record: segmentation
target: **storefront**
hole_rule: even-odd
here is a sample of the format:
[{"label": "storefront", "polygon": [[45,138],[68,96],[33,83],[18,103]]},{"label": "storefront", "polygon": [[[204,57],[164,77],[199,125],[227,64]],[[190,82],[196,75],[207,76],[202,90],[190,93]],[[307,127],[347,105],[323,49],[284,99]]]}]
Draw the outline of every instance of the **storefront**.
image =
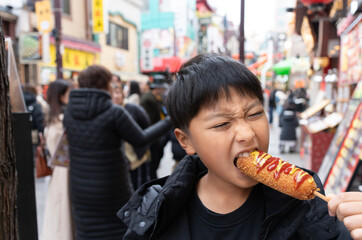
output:
[{"label": "storefront", "polygon": [[[64,48],[62,56],[63,68],[63,78],[68,79],[77,80],[79,72],[83,70],[87,67],[93,64],[99,64],[99,54],[101,50],[98,44],[93,42],[82,41],[65,36],[63,36],[62,43]],[[46,63],[39,63],[40,78],[40,82],[42,85],[46,85],[50,82],[56,80],[56,56],[55,39],[51,37],[49,50],[50,60]]]},{"label": "storefront", "polygon": [[350,15],[342,20],[339,25],[338,32],[340,36],[341,45],[339,74],[337,83],[338,87],[336,111],[343,114],[343,119],[339,125],[336,133],[330,144],[329,148],[318,173],[322,180],[327,193],[333,193],[337,194],[346,191],[362,191],[362,100],[362,47],[361,43],[362,35],[362,14],[360,13],[356,16]]},{"label": "storefront", "polygon": [[360,81],[348,103],[346,111],[343,116],[343,120],[339,125],[337,130],[329,146],[327,153],[319,170],[318,174],[324,183],[324,187],[327,193],[332,193],[337,194],[346,191],[362,191],[362,129],[362,105],[361,101],[362,97],[362,85]]}]

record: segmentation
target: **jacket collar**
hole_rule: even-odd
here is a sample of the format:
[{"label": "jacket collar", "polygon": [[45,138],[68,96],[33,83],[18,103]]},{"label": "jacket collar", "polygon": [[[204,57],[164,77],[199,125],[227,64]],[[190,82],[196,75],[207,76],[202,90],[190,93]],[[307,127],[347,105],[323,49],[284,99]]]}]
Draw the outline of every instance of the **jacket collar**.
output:
[{"label": "jacket collar", "polygon": [[112,103],[110,93],[104,90],[91,88],[80,88],[71,90],[69,98],[69,102],[67,106],[67,111],[72,117],[76,119],[87,120],[92,119],[107,110],[112,107]]}]

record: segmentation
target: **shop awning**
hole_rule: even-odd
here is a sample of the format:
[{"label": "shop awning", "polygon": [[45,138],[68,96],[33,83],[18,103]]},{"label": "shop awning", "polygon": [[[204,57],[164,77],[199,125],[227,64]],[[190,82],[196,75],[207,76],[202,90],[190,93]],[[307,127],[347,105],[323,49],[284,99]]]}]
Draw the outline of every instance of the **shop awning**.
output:
[{"label": "shop awning", "polygon": [[[86,52],[95,53],[99,53],[101,52],[101,48],[99,44],[94,42],[82,40],[63,35],[62,38],[62,44],[64,44],[64,46],[71,49],[78,50]],[[55,39],[54,37],[50,37],[50,43],[55,44]]]},{"label": "shop awning", "polygon": [[292,67],[292,63],[291,60],[287,59],[285,60],[283,60],[273,66],[272,68],[276,75],[287,75],[289,74]]}]

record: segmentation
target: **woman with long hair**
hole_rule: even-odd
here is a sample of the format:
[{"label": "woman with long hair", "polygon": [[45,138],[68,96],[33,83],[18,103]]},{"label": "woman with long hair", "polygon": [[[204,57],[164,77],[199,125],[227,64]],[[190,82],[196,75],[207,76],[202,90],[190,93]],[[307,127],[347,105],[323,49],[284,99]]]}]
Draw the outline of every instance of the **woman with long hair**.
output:
[{"label": "woman with long hair", "polygon": [[[70,200],[69,199],[69,172],[68,168],[61,166],[54,166],[51,180],[49,186],[45,206],[41,239],[46,240],[50,239],[55,240],[73,240],[73,229]],[[72,84],[65,80],[59,79],[49,84],[47,92],[47,101],[49,105],[49,109],[45,131],[45,137],[46,145],[52,157],[56,150],[59,141],[64,131],[62,122],[65,109],[69,99],[69,93],[72,88]]]},{"label": "woman with long hair", "polygon": [[130,87],[129,96],[127,98],[127,102],[130,103],[138,104],[138,106],[140,102],[141,92],[140,88],[139,83],[133,80],[133,81],[130,82]]}]

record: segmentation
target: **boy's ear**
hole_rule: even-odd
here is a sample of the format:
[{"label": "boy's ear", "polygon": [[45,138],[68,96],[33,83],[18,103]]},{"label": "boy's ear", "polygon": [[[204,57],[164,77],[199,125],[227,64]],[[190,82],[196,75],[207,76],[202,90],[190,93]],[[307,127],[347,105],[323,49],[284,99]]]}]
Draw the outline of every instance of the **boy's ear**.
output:
[{"label": "boy's ear", "polygon": [[196,152],[191,143],[189,135],[185,133],[185,132],[178,128],[175,128],[174,132],[177,139],[181,146],[186,152],[189,155],[195,154]]}]

